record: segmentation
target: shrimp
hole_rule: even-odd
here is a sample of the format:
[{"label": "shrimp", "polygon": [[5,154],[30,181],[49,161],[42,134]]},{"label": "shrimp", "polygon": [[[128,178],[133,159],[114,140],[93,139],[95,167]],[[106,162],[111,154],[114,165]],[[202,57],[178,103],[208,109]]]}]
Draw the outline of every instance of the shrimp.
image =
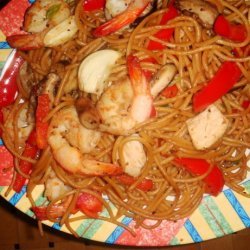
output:
[{"label": "shrimp", "polygon": [[122,173],[122,168],[116,164],[101,162],[94,160],[86,158],[85,154],[91,152],[97,145],[101,137],[101,133],[97,131],[88,129],[81,125],[78,116],[75,106],[70,106],[59,111],[53,118],[50,125],[48,133],[48,142],[51,147],[55,160],[60,164],[62,168],[71,173],[85,175],[97,176],[108,175],[114,175]]},{"label": "shrimp", "polygon": [[[109,20],[123,12],[128,8],[128,5],[133,1],[131,0],[107,0],[105,6],[105,16],[107,20]],[[141,14],[140,16],[144,16],[148,14],[154,7],[152,3],[156,1],[151,1],[152,4],[148,4],[147,6]],[[157,2],[157,6],[159,1],[159,0]]]},{"label": "shrimp", "polygon": [[28,32],[33,33],[39,33],[49,27],[58,25],[60,23],[70,16],[70,10],[68,5],[65,1],[61,0],[53,0],[55,1],[47,0],[37,0],[36,2],[29,7],[25,14],[24,21],[23,29]]},{"label": "shrimp", "polygon": [[60,202],[61,203],[53,204],[53,205],[49,207],[45,206],[36,206],[32,207],[32,209],[37,219],[41,221],[43,220],[47,220],[51,218],[53,219],[57,219],[63,217],[63,216],[67,210],[72,200],[73,196],[74,195],[70,195]]},{"label": "shrimp", "polygon": [[[154,110],[153,103],[153,98],[157,96],[172,80],[176,72],[176,67],[171,64],[167,64],[162,67],[151,84],[147,82],[140,66],[138,58],[130,55],[127,59],[129,75],[130,75],[130,80],[127,78],[117,83],[110,86],[101,96],[97,104],[97,109],[103,123],[99,125],[102,130],[118,135],[124,135],[138,123],[146,121],[150,117],[153,110]],[[144,150],[143,144],[139,141],[135,139],[125,143],[122,152],[124,160],[124,172],[134,177],[139,176],[146,162],[147,156]],[[139,135],[135,134],[131,137],[135,138]]]},{"label": "shrimp", "polygon": [[70,16],[70,9],[68,5],[65,1],[61,0],[57,0],[53,1],[49,0],[38,0],[31,5],[28,9],[25,14],[23,28],[28,34],[23,34],[13,35],[6,38],[11,47],[16,48],[23,50],[27,50],[40,48],[44,46],[53,47],[61,44],[69,40],[74,36],[78,29],[75,20],[74,16]]},{"label": "shrimp", "polygon": [[100,128],[105,131],[118,135],[122,135],[127,134],[127,131],[133,128],[137,124],[146,121],[150,116],[153,109],[153,99],[151,94],[150,85],[147,81],[140,66],[139,60],[137,57],[130,55],[127,59],[127,63],[130,80],[126,78],[122,81],[116,84],[110,86],[102,95],[99,100],[97,104],[97,109],[101,117],[102,121]]},{"label": "shrimp", "polygon": [[131,2],[131,0],[107,0],[105,6],[105,16],[107,20],[109,20],[118,15],[126,10],[128,6]]},{"label": "shrimp", "polygon": [[94,36],[99,37],[106,36],[115,32],[119,30],[129,24],[133,23],[140,15],[145,9],[152,0],[132,0],[131,2],[125,10],[110,20],[95,29],[93,33]]}]

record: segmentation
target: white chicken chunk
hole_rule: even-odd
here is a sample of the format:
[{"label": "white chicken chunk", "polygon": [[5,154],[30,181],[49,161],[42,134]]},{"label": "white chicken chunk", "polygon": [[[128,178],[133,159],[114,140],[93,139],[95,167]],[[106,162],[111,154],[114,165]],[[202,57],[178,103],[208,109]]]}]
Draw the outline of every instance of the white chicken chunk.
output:
[{"label": "white chicken chunk", "polygon": [[140,175],[142,169],[146,162],[147,157],[143,147],[143,145],[141,142],[137,141],[130,141],[126,143],[123,148],[123,155],[125,162],[125,167],[124,172],[130,175],[130,176],[137,177]]},{"label": "white chicken chunk", "polygon": [[215,105],[211,105],[204,110],[204,111],[192,118],[188,119],[186,123],[188,128],[189,133],[191,137],[194,147],[199,150],[203,150],[209,148],[217,142],[224,134],[228,127],[229,123],[229,122],[225,117]]}]

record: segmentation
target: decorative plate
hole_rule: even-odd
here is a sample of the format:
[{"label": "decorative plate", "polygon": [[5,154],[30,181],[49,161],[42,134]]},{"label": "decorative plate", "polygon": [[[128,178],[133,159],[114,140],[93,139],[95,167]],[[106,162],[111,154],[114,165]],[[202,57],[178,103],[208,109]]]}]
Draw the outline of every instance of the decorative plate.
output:
[{"label": "decorative plate", "polygon": [[[199,242],[206,240],[223,236],[232,233],[250,226],[250,200],[242,196],[227,188],[217,197],[205,196],[202,202],[196,211],[188,218],[180,220],[176,222],[163,221],[159,227],[153,230],[148,230],[140,228],[135,229],[137,236],[133,237],[130,233],[118,226],[103,221],[90,219],[82,222],[75,222],[71,225],[81,237],[97,241],[114,244],[144,246],[160,246],[175,245]],[[0,70],[4,67],[9,55],[12,51],[5,40],[6,36],[16,33],[20,33],[23,17],[25,11],[32,1],[24,0],[12,0],[9,4],[0,11]],[[5,193],[10,182],[13,170],[13,161],[12,156],[3,145],[2,141],[0,141],[0,195],[18,209],[25,213],[30,217],[34,217],[33,213],[30,209],[30,204],[25,194],[26,192],[25,186],[19,194],[11,191],[6,198]],[[43,188],[38,186],[35,190],[34,195],[37,205],[42,204],[45,199],[42,195]],[[69,233],[65,226],[60,227],[58,224],[49,222],[44,223],[61,231]],[[134,223],[130,218],[124,217],[120,220],[125,224],[134,227]],[[250,193],[250,175],[243,185],[248,193]],[[146,223],[151,223],[151,220]]]}]

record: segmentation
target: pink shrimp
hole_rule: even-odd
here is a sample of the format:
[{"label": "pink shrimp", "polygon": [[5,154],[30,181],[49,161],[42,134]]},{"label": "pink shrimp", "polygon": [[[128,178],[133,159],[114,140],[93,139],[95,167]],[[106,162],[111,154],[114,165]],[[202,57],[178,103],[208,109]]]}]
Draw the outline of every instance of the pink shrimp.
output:
[{"label": "pink shrimp", "polygon": [[103,130],[111,133],[119,135],[126,134],[128,130],[132,129],[136,124],[146,121],[150,117],[153,110],[154,110],[153,103],[153,98],[151,94],[151,90],[150,85],[145,76],[140,65],[139,59],[133,55],[129,55],[127,59],[127,64],[129,76],[130,80],[126,79],[122,81],[112,85],[103,93],[97,104],[97,109],[101,117],[103,123],[100,125]]},{"label": "pink shrimp", "polygon": [[129,5],[127,9],[120,14],[116,16],[110,20],[100,26],[93,31],[93,35],[97,37],[99,37],[106,36],[119,30],[129,24],[133,23],[140,15],[145,9],[152,0],[133,0]]},{"label": "pink shrimp", "polygon": [[127,65],[134,94],[135,98],[134,97],[132,102],[131,109],[131,115],[138,123],[146,121],[150,116],[153,108],[153,99],[151,93],[151,88],[141,68],[139,59],[133,55],[129,55],[127,58]]},{"label": "pink shrimp", "polygon": [[119,165],[110,163],[103,162],[92,159],[87,158],[87,154],[96,147],[101,137],[101,133],[95,130],[85,128],[80,122],[75,106],[70,106],[59,111],[53,118],[50,124],[48,135],[48,142],[51,147],[54,157],[59,164],[63,168],[70,173],[77,174],[94,176],[113,175],[121,174],[123,171]]},{"label": "pink shrimp", "polygon": [[74,196],[70,195],[61,202],[57,204],[53,204],[52,206],[36,206],[32,207],[32,209],[38,220],[46,220],[51,218],[53,219],[57,219],[63,216],[71,202],[73,197]]},{"label": "pink shrimp", "polygon": [[27,34],[17,34],[7,37],[6,39],[10,46],[14,48],[18,48],[21,50],[26,50],[37,49],[43,47],[53,47],[64,43],[71,39],[74,36],[78,29],[75,21],[75,17],[71,15],[69,5],[65,1],[61,0],[37,0],[26,11],[24,19],[23,30],[27,32]]}]

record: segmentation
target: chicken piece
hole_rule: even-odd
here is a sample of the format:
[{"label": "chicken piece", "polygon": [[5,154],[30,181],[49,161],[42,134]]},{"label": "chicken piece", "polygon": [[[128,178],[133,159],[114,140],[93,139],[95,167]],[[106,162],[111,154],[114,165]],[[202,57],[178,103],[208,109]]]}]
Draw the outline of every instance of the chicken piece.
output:
[{"label": "chicken piece", "polygon": [[125,167],[124,172],[131,176],[136,177],[138,177],[141,173],[141,171],[145,164],[147,159],[147,156],[144,150],[143,144],[139,141],[135,141],[137,140],[133,141],[126,142],[123,148],[123,155],[125,162]]},{"label": "chicken piece", "polygon": [[210,105],[209,107],[199,114],[192,118],[188,119],[186,123],[188,128],[188,130],[195,148],[199,150],[203,150],[209,148],[217,142],[224,134],[228,127],[229,123],[229,122],[219,110],[215,105]]}]

